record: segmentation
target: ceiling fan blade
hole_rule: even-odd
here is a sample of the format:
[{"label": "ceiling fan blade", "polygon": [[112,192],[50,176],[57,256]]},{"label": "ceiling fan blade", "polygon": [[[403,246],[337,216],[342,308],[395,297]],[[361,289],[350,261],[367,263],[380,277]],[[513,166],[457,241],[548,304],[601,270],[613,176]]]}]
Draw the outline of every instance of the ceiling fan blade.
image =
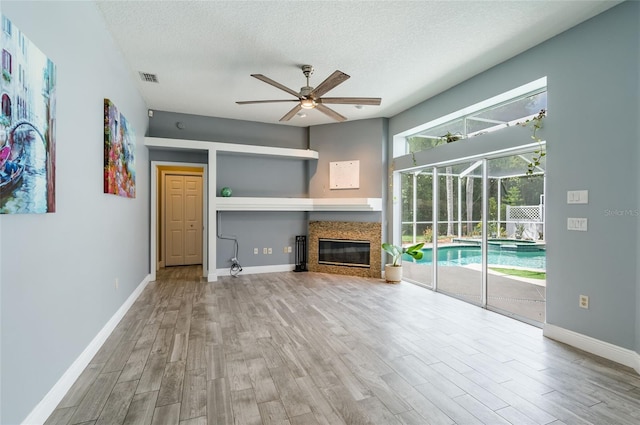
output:
[{"label": "ceiling fan blade", "polygon": [[302,109],[302,106],[299,104],[293,108],[278,121],[289,121],[296,113]]},{"label": "ceiling fan blade", "polygon": [[337,86],[338,85],[350,78],[350,76],[338,70],[337,70],[315,88],[310,94],[310,96],[316,98],[320,98],[321,96]]},{"label": "ceiling fan blade", "polygon": [[316,105],[315,109],[316,109],[328,116],[336,120],[337,121],[343,122],[343,121],[347,120],[347,118],[333,110],[327,107],[320,103]]},{"label": "ceiling fan blade", "polygon": [[286,103],[293,102],[299,102],[299,99],[291,99],[289,100],[266,100],[246,101],[237,101],[236,103],[240,105],[247,104],[252,104],[269,103],[273,103],[288,102]]},{"label": "ceiling fan blade", "polygon": [[322,97],[324,98],[317,99],[316,102],[326,104],[343,104],[366,105],[380,105],[381,101],[381,98],[372,98],[350,97]]},{"label": "ceiling fan blade", "polygon": [[251,74],[251,76],[260,80],[264,82],[282,90],[294,96],[299,99],[303,99],[302,98],[299,93],[298,93],[291,89],[275,81],[261,74]]}]

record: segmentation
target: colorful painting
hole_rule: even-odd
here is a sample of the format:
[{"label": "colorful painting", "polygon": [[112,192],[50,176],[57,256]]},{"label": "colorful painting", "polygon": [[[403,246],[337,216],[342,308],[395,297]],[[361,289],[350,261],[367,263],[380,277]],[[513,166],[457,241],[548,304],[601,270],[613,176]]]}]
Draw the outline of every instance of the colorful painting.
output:
[{"label": "colorful painting", "polygon": [[114,194],[122,197],[135,198],[135,136],[126,119],[109,99],[104,99],[104,193]]},{"label": "colorful painting", "polygon": [[2,20],[1,43],[0,49],[2,53],[2,73],[0,80],[1,109],[0,115],[0,214],[35,213],[48,213],[55,212],[55,115],[56,93],[56,67],[6,16],[0,15]]}]

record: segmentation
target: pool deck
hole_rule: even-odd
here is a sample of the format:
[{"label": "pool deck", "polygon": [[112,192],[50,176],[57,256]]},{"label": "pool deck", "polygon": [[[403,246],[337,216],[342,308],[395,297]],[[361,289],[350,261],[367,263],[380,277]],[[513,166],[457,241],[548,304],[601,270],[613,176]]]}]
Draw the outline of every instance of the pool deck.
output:
[{"label": "pool deck", "polygon": [[[488,271],[489,275],[500,276],[504,277],[509,279],[516,280],[530,284],[535,285],[546,287],[546,279],[536,279],[510,275],[504,273],[489,269]],[[514,266],[496,265],[489,264],[488,266],[489,268],[493,267],[523,270],[528,270],[541,272],[545,272],[545,270],[533,269]],[[481,273],[481,264],[469,264],[469,265],[462,266]]]},{"label": "pool deck", "polygon": [[[541,324],[545,322],[546,290],[546,281],[506,275],[489,270],[487,302],[488,306],[527,320],[537,322]],[[438,269],[438,291],[477,304],[481,304],[481,287],[482,277],[480,265],[473,266],[443,266]],[[432,276],[433,270],[431,265],[412,263],[405,260],[403,274],[405,279],[426,286],[432,286]]]}]

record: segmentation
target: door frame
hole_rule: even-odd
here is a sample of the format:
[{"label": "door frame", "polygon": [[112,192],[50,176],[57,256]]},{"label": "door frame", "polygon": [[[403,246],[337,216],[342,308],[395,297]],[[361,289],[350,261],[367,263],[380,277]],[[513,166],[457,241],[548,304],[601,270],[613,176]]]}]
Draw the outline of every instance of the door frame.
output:
[{"label": "door frame", "polygon": [[203,251],[202,272],[204,277],[208,277],[208,225],[207,215],[208,209],[208,164],[179,162],[163,161],[151,161],[151,171],[150,216],[150,263],[149,268],[152,281],[156,280],[156,272],[159,267],[159,263],[157,259],[158,253],[158,203],[159,199],[158,188],[158,181],[159,167],[164,166],[191,167],[203,167],[203,189]]}]

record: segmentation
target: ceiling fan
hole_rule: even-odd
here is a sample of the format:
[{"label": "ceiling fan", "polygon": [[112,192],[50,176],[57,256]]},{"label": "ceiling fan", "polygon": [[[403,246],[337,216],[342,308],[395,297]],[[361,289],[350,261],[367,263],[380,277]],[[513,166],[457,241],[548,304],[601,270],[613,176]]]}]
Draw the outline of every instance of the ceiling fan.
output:
[{"label": "ceiling fan", "polygon": [[336,120],[341,122],[348,119],[325,105],[328,104],[372,105],[380,105],[382,98],[354,97],[321,97],[326,93],[340,84],[347,80],[350,76],[338,70],[334,72],[319,85],[316,88],[309,86],[309,78],[315,69],[310,65],[303,65],[301,69],[307,81],[305,86],[301,88],[299,93],[261,74],[251,74],[251,76],[282,90],[296,97],[298,99],[278,100],[269,100],[239,101],[235,103],[242,105],[247,104],[293,102],[299,102],[291,110],[280,119],[280,121],[288,121],[302,109],[315,109]]}]

